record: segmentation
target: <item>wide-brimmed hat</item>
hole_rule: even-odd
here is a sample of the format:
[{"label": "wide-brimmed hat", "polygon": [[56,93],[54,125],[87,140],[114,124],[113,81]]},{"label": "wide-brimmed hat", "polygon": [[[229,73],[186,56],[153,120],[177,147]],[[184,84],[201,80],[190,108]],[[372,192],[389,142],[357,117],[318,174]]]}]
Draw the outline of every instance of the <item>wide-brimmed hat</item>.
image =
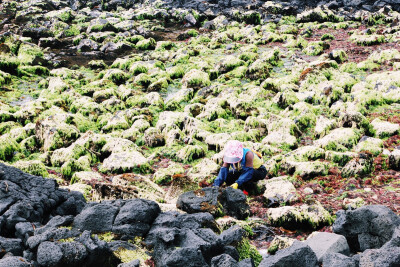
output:
[{"label": "wide-brimmed hat", "polygon": [[243,144],[239,141],[235,140],[231,140],[226,143],[224,151],[224,157],[223,159],[225,163],[236,163],[240,161],[243,157]]}]

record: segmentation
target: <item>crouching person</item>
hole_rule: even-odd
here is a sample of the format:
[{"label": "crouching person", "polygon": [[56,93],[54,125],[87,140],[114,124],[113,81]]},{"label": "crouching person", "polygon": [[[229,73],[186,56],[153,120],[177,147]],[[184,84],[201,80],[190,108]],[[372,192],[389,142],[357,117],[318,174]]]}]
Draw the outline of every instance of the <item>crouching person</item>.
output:
[{"label": "crouching person", "polygon": [[221,186],[224,182],[235,189],[239,189],[252,194],[256,193],[257,187],[256,185],[257,181],[264,179],[267,174],[267,169],[261,164],[263,163],[262,156],[258,153],[248,148],[244,148],[242,143],[235,140],[227,141],[224,151],[223,164],[219,172],[218,176],[215,180],[213,186]]}]

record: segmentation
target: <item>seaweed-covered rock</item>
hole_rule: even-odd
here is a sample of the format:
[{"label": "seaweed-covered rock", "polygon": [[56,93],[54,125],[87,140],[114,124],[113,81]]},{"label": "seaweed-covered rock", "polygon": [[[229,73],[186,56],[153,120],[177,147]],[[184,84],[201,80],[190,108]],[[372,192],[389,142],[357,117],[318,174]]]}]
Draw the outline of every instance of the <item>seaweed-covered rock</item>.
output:
[{"label": "seaweed-covered rock", "polygon": [[192,69],[183,76],[182,81],[182,85],[189,88],[198,88],[205,87],[210,85],[210,82],[209,75],[206,73],[196,69]]},{"label": "seaweed-covered rock", "polygon": [[355,149],[356,152],[367,151],[375,155],[379,155],[383,150],[383,142],[381,139],[364,136],[360,139],[360,140]]},{"label": "seaweed-covered rock", "polygon": [[344,62],[347,61],[348,57],[345,51],[340,49],[333,49],[329,54],[329,58],[336,61],[339,64]]},{"label": "seaweed-covered rock", "polygon": [[373,127],[375,131],[377,137],[383,138],[384,137],[389,137],[395,134],[400,130],[400,126],[397,124],[392,123],[385,121],[381,121],[381,120],[377,118],[372,121],[371,124]]},{"label": "seaweed-covered rock", "polygon": [[373,160],[371,155],[367,153],[360,153],[357,157],[351,160],[343,167],[342,172],[342,176],[345,177],[350,177],[356,175],[364,176],[367,175],[372,172],[373,168]]},{"label": "seaweed-covered rock", "polygon": [[135,151],[129,152],[122,152],[112,153],[109,157],[104,160],[100,170],[103,172],[108,172],[123,173],[132,171],[137,170],[142,170],[147,171],[145,170],[149,168],[148,164],[148,160],[139,152]]},{"label": "seaweed-covered rock", "polygon": [[307,228],[315,229],[322,226],[331,224],[333,220],[329,212],[324,209],[319,203],[312,205],[304,204],[300,206],[287,206],[276,208],[272,208],[268,209],[267,213],[267,217],[273,225],[282,226],[288,229],[296,229],[300,227]]},{"label": "seaweed-covered rock", "polygon": [[283,203],[287,202],[289,203],[297,200],[296,190],[294,186],[291,182],[287,180],[288,177],[283,176],[281,177],[277,177],[267,180],[263,180],[258,182],[258,186],[265,187],[265,190],[263,196],[267,199],[270,204],[277,203]]},{"label": "seaweed-covered rock", "polygon": [[390,168],[394,169],[395,170],[400,170],[400,149],[396,149],[392,151],[389,156],[389,164]]},{"label": "seaweed-covered rock", "polygon": [[323,148],[327,150],[344,151],[342,150],[346,151],[348,148],[352,148],[357,143],[360,136],[358,131],[352,128],[337,128],[329,133],[329,134],[315,141],[314,144]]}]

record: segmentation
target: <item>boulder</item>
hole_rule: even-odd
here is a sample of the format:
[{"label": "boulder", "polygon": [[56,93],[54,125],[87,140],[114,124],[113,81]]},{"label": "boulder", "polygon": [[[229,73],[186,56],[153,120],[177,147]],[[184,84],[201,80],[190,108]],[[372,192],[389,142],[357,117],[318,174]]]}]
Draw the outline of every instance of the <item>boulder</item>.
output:
[{"label": "boulder", "polygon": [[400,149],[394,149],[389,155],[389,165],[391,169],[396,170],[400,170]]},{"label": "boulder", "polygon": [[221,192],[223,193],[219,196],[218,200],[221,204],[223,208],[223,213],[235,218],[242,220],[246,219],[250,214],[250,208],[247,202],[247,198],[245,194],[240,190],[234,189],[230,187],[227,187],[226,189]]},{"label": "boulder", "polygon": [[254,262],[252,258],[248,258],[246,259],[245,259],[239,262],[238,265],[240,267],[255,267],[255,266]]},{"label": "boulder", "polygon": [[74,222],[74,226],[82,231],[87,230],[95,232],[108,232],[112,230],[113,223],[119,209],[113,205],[109,203],[101,203],[99,204],[95,203],[85,207],[85,208],[79,215],[75,217]]},{"label": "boulder", "polygon": [[209,212],[216,217],[221,216],[224,214],[240,219],[244,219],[249,216],[249,206],[246,197],[241,190],[236,190],[230,187],[223,189],[221,193],[217,187],[210,188],[206,188],[194,191],[187,192],[178,197],[177,208],[181,209],[189,213],[205,212]]},{"label": "boulder", "polygon": [[0,251],[1,249],[0,255],[1,255],[7,252],[8,253],[12,253],[12,255],[17,256],[22,256],[23,247],[22,244],[22,240],[20,239],[12,238],[8,238],[0,237]]},{"label": "boulder", "polygon": [[288,248],[278,251],[275,255],[266,257],[260,263],[259,267],[268,267],[289,266],[297,266],[318,267],[318,260],[315,254],[311,248],[306,244],[302,242],[296,241]]},{"label": "boulder", "polygon": [[373,159],[371,154],[367,153],[359,153],[358,157],[351,160],[343,167],[342,172],[342,176],[345,177],[349,177],[357,175],[361,176],[365,176],[369,174],[373,171]]},{"label": "boulder", "polygon": [[287,180],[288,176],[280,176],[282,177],[277,177],[267,180],[262,180],[258,182],[258,187],[266,187],[263,195],[267,200],[271,204],[275,204],[289,202],[287,203],[293,202],[297,200],[296,190],[294,186],[291,182]]},{"label": "boulder", "polygon": [[165,184],[169,183],[173,180],[173,176],[175,175],[182,174],[186,171],[185,170],[181,165],[174,163],[173,163],[166,168],[161,168],[157,170],[154,174],[153,179],[154,182],[158,184]]},{"label": "boulder", "polygon": [[77,48],[78,51],[82,52],[86,52],[95,51],[99,49],[99,45],[94,41],[89,39],[82,39],[76,48]]},{"label": "boulder", "polygon": [[230,255],[226,254],[223,254],[212,258],[211,263],[211,267],[239,267],[239,265],[236,260],[233,259]]},{"label": "boulder", "polygon": [[103,163],[100,169],[103,172],[109,172],[120,173],[131,172],[135,170],[145,170],[150,167],[148,165],[148,161],[140,152],[134,151],[130,152],[126,152],[112,153],[108,158],[104,159]]},{"label": "boulder", "polygon": [[346,151],[347,149],[351,148],[356,144],[357,144],[359,138],[359,134],[358,130],[351,128],[339,128],[332,130],[330,133],[323,137],[315,141],[314,144],[327,150],[334,150],[338,151],[342,150]]},{"label": "boulder", "polygon": [[226,246],[235,245],[237,245],[242,239],[244,235],[244,231],[240,226],[236,225],[235,225],[222,232],[219,238],[222,244]]},{"label": "boulder", "polygon": [[206,188],[194,191],[190,191],[183,194],[179,196],[176,206],[180,209],[184,211],[189,213],[208,212],[215,216],[221,215],[222,213],[221,207],[218,207],[218,203],[219,189],[216,187],[209,187],[211,188]]},{"label": "boulder", "polygon": [[381,138],[385,137],[389,137],[396,134],[400,129],[400,125],[393,123],[392,123],[385,121],[381,121],[381,120],[377,118],[378,119],[374,119],[371,123],[375,131],[375,134],[376,136]]},{"label": "boulder", "polygon": [[179,266],[196,267],[206,267],[210,266],[206,263],[201,251],[195,248],[187,247],[183,248],[179,248],[173,251],[171,254],[164,258],[162,265],[162,266],[169,267]]},{"label": "boulder", "polygon": [[[156,201],[164,198],[166,193],[163,188],[158,185],[152,181],[149,177],[135,174],[131,173],[127,173],[125,174],[119,175],[112,177],[112,184],[115,186],[119,186],[121,190],[126,189],[126,192],[135,193],[133,198],[141,198]],[[120,197],[124,199],[128,199],[128,197]],[[128,191],[128,188],[133,189]],[[118,199],[117,195],[114,196]],[[136,192],[131,192],[133,190]]]},{"label": "boulder", "polygon": [[188,171],[188,177],[192,179],[190,180],[196,181],[200,181],[204,179],[206,179],[217,176],[220,168],[220,165],[216,164],[213,160],[206,158],[204,158],[196,165]]},{"label": "boulder", "polygon": [[400,247],[390,247],[392,248],[378,249],[368,249],[363,252],[360,256],[360,263],[359,261],[360,266],[399,266],[400,260]]},{"label": "boulder", "polygon": [[0,267],[30,267],[33,265],[26,259],[21,257],[15,256],[8,256],[10,257],[5,257],[0,260]]},{"label": "boulder", "polygon": [[56,266],[60,264],[63,256],[63,253],[60,247],[55,243],[46,241],[46,242],[41,243],[38,248],[37,255],[37,262],[42,266]]},{"label": "boulder", "polygon": [[295,174],[300,176],[304,179],[310,179],[317,176],[324,176],[328,174],[328,166],[326,163],[318,161],[311,161],[299,162],[287,160],[282,164],[282,168],[286,169],[287,170],[289,174]]},{"label": "boulder", "polygon": [[113,223],[112,231],[118,234],[125,235],[126,237],[145,236],[150,229],[151,225],[161,211],[157,203],[149,200],[140,199],[127,200],[120,210]]},{"label": "boulder", "polygon": [[153,127],[149,127],[144,133],[144,140],[147,146],[151,147],[162,146],[165,144],[165,138],[158,129],[157,129]]},{"label": "boulder", "polygon": [[43,148],[45,152],[54,150],[59,148],[68,146],[75,140],[79,137],[80,133],[78,129],[75,126],[67,124],[63,121],[67,121],[68,115],[64,114],[57,114],[59,115],[50,116],[43,120],[40,120],[36,125],[36,129],[35,129],[37,140],[43,144]]},{"label": "boulder", "polygon": [[85,264],[95,266],[104,266],[110,264],[115,264],[115,258],[110,249],[108,245],[105,241],[101,240],[96,236],[92,236],[91,231],[84,231],[79,237],[78,241],[86,247],[89,256],[85,260]]},{"label": "boulder", "polygon": [[391,239],[392,236],[396,227],[400,225],[400,218],[392,211],[387,207],[379,205],[373,205],[369,206],[364,206],[355,210],[349,210],[347,211],[341,210],[336,213],[337,218],[333,225],[333,232],[345,236],[352,251],[364,251],[367,249],[379,248]]},{"label": "boulder", "polygon": [[287,229],[299,229],[297,228],[315,229],[322,226],[332,224],[333,219],[327,210],[324,209],[320,203],[317,203],[312,205],[304,204],[300,206],[287,206],[276,208],[272,208],[268,209],[266,215],[271,224],[277,226],[281,226]]},{"label": "boulder", "polygon": [[307,239],[307,240],[303,242],[310,246],[310,247],[315,253],[317,257],[319,262],[323,262],[322,261],[326,254],[334,253],[340,253],[345,255],[349,255],[350,249],[344,236],[332,233],[322,232],[313,232]]},{"label": "boulder", "polygon": [[369,137],[367,136],[363,136],[360,140],[356,147],[355,146],[355,151],[358,152],[367,151],[375,155],[379,155],[383,150],[383,140],[376,138]]},{"label": "boulder", "polygon": [[268,252],[272,254],[276,252],[277,250],[281,250],[289,247],[297,240],[295,239],[282,236],[275,236],[271,242],[268,249]]},{"label": "boulder", "polygon": [[27,174],[15,168],[0,163],[0,186],[2,193],[0,196],[0,210],[1,214],[0,219],[1,232],[3,236],[13,236],[16,230],[15,226],[19,223],[30,223],[37,222],[46,223],[48,214],[59,215],[75,215],[80,212],[85,204],[85,200],[82,194],[75,192],[68,192],[59,188],[55,180],[44,178]]},{"label": "boulder", "polygon": [[122,263],[117,266],[118,267],[139,267],[140,265],[140,261],[136,259],[137,260],[134,260],[130,262],[126,263]]},{"label": "boulder", "polygon": [[340,253],[327,253],[323,258],[322,263],[324,267],[334,267],[338,266],[345,267],[357,267],[358,265],[356,261],[352,258],[347,256]]}]

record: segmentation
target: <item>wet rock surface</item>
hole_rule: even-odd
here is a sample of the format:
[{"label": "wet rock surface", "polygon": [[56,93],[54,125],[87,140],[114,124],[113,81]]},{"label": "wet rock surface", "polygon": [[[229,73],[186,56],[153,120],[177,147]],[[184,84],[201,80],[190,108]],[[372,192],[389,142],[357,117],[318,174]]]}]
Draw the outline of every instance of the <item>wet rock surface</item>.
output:
[{"label": "wet rock surface", "polygon": [[211,188],[207,188],[200,190],[187,192],[183,194],[178,198],[177,205],[178,208],[189,213],[205,212],[209,212],[215,216],[222,216],[225,214],[240,219],[244,219],[250,215],[249,206],[245,194],[240,190],[236,190],[229,187],[221,191],[216,187]]}]

